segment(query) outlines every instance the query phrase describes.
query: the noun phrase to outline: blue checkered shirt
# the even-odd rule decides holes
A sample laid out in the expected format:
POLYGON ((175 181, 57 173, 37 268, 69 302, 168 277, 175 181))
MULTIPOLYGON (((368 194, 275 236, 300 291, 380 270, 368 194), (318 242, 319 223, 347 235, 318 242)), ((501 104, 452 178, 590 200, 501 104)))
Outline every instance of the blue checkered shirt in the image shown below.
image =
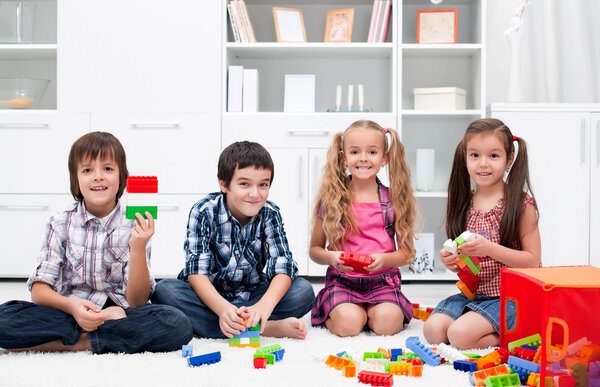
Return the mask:
MULTIPOLYGON (((129 263, 130 253, 129 249, 130 231, 135 221, 126 219, 124 206, 119 203, 108 216, 101 219, 94 216, 87 211, 83 203, 76 202, 68 208, 51 217, 46 226, 44 240, 38 262, 27 283, 30 291, 34 282, 46 282, 58 293, 64 296, 89 300, 101 308, 109 298, 117 305, 127 308, 129 305, 126 298, 126 291, 129 274, 129 263)), ((150 249, 149 244, 146 250, 148 268, 150 268, 150 249)), ((154 289, 155 281, 150 273, 151 288, 154 289)))
POLYGON ((195 204, 190 211, 184 248, 186 256, 186 265, 177 278, 187 280, 188 275, 199 274, 207 275, 219 293, 229 301, 247 301, 253 289, 260 283, 271 280, 276 274, 285 274, 294 279, 297 274, 297 265, 290 252, 279 209, 274 203, 267 201, 261 210, 243 228, 226 207, 226 198, 221 192, 210 194, 195 204))

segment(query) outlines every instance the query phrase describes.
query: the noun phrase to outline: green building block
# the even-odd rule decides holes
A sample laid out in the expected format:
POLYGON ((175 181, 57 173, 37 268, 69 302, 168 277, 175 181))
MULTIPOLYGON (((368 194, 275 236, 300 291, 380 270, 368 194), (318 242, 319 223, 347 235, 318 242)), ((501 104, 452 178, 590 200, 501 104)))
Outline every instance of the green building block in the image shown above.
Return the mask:
POLYGON ((269 353, 272 352, 279 350, 282 348, 279 344, 274 344, 270 345, 261 347, 256 350, 256 354, 262 353, 263 354, 269 353))
POLYGON ((157 206, 126 206, 126 218, 129 219, 137 219, 134 214, 138 212, 143 216, 141 217, 145 218, 145 212, 147 211, 151 214, 154 219, 157 219, 157 206))
POLYGON ((389 361, 391 362, 386 362, 384 365, 385 373, 390 373, 390 365, 393 364, 406 363, 406 361, 389 361))
POLYGON ((256 353, 253 355, 253 359, 258 358, 266 358, 267 360, 267 364, 270 365, 275 364, 275 356, 274 354, 262 353, 256 353))
POLYGON ((386 357, 384 353, 380 352, 364 352, 363 357, 363 361, 370 358, 379 359, 385 359, 386 357))
POLYGON ((460 254, 459 255, 459 256, 465 263, 473 273, 474 275, 478 275, 479 271, 480 273, 481 267, 479 266, 474 264, 470 257, 460 254))
POLYGON ((515 347, 520 347, 524 345, 541 346, 541 338, 540 334, 536 334, 517 340, 513 341, 508 344, 508 348, 511 353, 515 347))
POLYGON ((520 383, 519 374, 514 374, 501 375, 491 376, 485 379, 485 387, 508 387, 521 386, 521 381, 520 383))
POLYGON ((253 327, 246 328, 250 331, 256 331, 260 330, 260 322, 259 322, 253 327))

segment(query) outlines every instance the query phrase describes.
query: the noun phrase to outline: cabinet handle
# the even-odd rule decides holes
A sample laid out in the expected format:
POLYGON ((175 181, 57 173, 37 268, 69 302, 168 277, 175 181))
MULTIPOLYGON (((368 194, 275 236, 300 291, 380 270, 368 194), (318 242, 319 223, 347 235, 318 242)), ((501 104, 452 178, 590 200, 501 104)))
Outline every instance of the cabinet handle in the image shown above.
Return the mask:
POLYGON ((294 136, 311 136, 315 135, 326 136, 329 134, 329 130, 287 130, 287 134, 294 136))
POLYGON ((596 164, 597 166, 600 165, 600 118, 597 122, 596 129, 596 164))
POLYGON ((47 205, 0 205, 0 209, 5 210, 26 210, 30 211, 41 210, 46 210, 50 207, 47 205))
POLYGON ((585 127, 586 127, 585 123, 585 119, 581 119, 580 132, 580 150, 581 148, 580 157, 580 162, 583 163, 585 162, 585 144, 585 127))
MULTIPOLYGON (((313 173, 313 187, 317 187, 318 181, 320 175, 319 170, 319 164, 320 158, 316 155, 315 155, 313 163, 314 172, 313 173)), ((314 188, 312 192, 314 195, 315 191, 314 188)))
POLYGON ((20 128, 39 129, 46 129, 50 127, 50 123, 27 123, 23 122, 25 123, 0 123, 0 129, 20 128))
POLYGON ((302 156, 299 156, 298 159, 298 198, 299 202, 302 198, 303 194, 302 186, 303 188, 302 179, 302 174, 303 166, 302 168, 303 160, 302 156))
POLYGON ((141 123, 132 123, 130 124, 130 128, 135 129, 156 129, 160 128, 171 129, 176 129, 180 127, 180 124, 177 122, 145 122, 141 123))
POLYGON ((170 206, 158 206, 158 210, 165 211, 176 211, 180 208, 178 207, 180 206, 174 205, 170 206))

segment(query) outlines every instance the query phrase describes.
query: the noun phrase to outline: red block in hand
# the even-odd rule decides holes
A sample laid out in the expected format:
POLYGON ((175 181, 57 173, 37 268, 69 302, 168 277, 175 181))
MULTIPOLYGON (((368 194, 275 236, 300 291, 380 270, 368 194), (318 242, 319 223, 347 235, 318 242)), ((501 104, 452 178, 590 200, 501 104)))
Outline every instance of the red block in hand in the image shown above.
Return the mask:
POLYGON ((365 274, 369 274, 369 272, 363 268, 366 266, 368 266, 372 263, 373 259, 371 256, 354 253, 348 252, 342 252, 340 256, 340 260, 344 261, 344 264, 353 268, 353 271, 365 274))

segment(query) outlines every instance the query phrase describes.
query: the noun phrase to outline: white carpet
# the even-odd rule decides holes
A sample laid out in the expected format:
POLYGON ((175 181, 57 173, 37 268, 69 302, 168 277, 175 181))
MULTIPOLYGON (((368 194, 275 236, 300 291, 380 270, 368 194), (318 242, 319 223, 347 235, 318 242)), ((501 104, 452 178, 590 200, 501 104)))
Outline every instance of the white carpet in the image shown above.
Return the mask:
MULTIPOLYGON (((252 363, 253 348, 229 348, 227 340, 193 339, 194 355, 220 351, 222 356, 221 362, 213 365, 190 368, 181 356, 181 351, 166 353, 148 353, 133 355, 93 355, 89 352, 45 354, 36 353, 0 354, 0 386, 225 386, 360 386, 356 378, 344 378, 341 372, 324 364, 324 360, 328 355, 344 351, 361 360, 364 351, 377 351, 378 347, 406 349, 405 339, 410 336, 419 336, 423 342, 422 333, 423 321, 413 320, 405 330, 397 335, 384 337, 363 333, 353 338, 341 338, 331 334, 328 330, 310 327, 308 314, 302 319, 308 327, 309 332, 306 341, 261 337, 261 345, 280 344, 286 351, 282 361, 263 369, 254 369, 252 363)), ((469 386, 468 374, 453 370, 451 365, 446 364, 436 367, 424 366, 421 379, 394 375, 394 385, 409 386, 469 386)), ((482 354, 490 351, 471 351, 482 354)))

